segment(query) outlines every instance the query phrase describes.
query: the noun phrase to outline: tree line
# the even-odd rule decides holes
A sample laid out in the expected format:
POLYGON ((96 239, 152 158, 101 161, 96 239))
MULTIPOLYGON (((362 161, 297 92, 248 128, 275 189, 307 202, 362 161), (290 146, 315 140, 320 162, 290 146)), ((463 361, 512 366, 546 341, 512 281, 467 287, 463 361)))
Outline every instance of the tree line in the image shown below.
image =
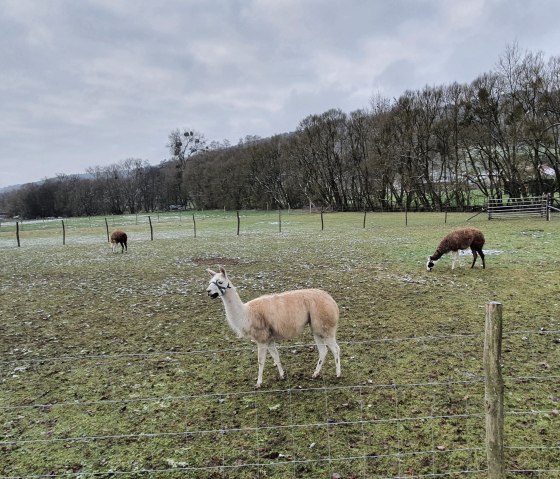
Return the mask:
POLYGON ((167 144, 169 159, 154 167, 142 159, 128 159, 112 166, 90 168, 85 176, 62 175, 3 194, 0 198, 0 210, 25 217, 73 216, 189 208, 202 209, 297 208, 313 206, 338 210, 391 210, 398 209, 441 210, 446 208, 465 209, 484 202, 484 198, 519 197, 560 193, 560 57, 544 58, 543 53, 521 52, 517 45, 507 47, 493 71, 483 74, 470 83, 426 87, 405 92, 395 100, 375 95, 368 107, 349 113, 335 109, 303 118, 294 132, 263 138, 247 136, 236 145, 206 141, 203 134, 190 130, 176 130, 170 133, 167 144))

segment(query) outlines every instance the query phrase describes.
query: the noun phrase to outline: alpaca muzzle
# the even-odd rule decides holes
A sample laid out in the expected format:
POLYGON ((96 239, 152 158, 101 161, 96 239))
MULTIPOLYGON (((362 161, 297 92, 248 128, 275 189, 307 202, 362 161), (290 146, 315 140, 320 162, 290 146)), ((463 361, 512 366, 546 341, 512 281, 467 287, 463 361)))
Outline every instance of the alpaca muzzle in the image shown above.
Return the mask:
POLYGON ((213 299, 214 299, 225 294, 225 291, 231 287, 230 283, 229 283, 225 286, 218 281, 211 281, 211 285, 207 290, 208 295, 213 299), (217 288, 217 292, 216 290, 215 288, 217 288))

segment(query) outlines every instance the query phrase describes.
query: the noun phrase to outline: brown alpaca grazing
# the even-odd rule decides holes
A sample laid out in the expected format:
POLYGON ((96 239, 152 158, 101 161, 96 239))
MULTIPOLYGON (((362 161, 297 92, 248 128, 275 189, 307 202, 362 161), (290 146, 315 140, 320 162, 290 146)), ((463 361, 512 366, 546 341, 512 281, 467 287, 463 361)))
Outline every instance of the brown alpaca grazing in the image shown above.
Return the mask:
POLYGON ((280 378, 285 378, 275 341, 285 339, 291 339, 302 333, 305 327, 309 324, 319 352, 319 359, 313 374, 313 379, 319 375, 329 348, 335 357, 336 376, 341 377, 340 350, 336 340, 336 333, 339 317, 339 308, 333 298, 325 291, 318 289, 302 289, 261 296, 243 304, 236 289, 230 281, 224 268, 220 267, 219 272, 207 271, 213 276, 207 289, 208 295, 212 298, 221 298, 225 308, 226 318, 232 330, 236 332, 240 338, 247 338, 257 342, 258 362, 258 376, 256 387, 261 387, 267 351, 271 355, 278 370, 280 378))
POLYGON ((429 257, 426 265, 427 271, 432 271, 435 264, 445 253, 452 252, 453 257, 452 266, 453 271, 455 264, 459 257, 459 250, 471 249, 473 256, 472 269, 474 266, 479 254, 482 261, 482 268, 485 268, 485 257, 482 249, 485 242, 484 234, 478 229, 474 228, 463 228, 454 231, 445 236, 436 249, 435 253, 429 257))
POLYGON ((121 253, 124 253, 125 249, 127 252, 127 235, 124 231, 117 230, 112 233, 110 238, 110 242, 112 246, 112 252, 114 253, 117 246, 119 243, 121 246, 121 253))

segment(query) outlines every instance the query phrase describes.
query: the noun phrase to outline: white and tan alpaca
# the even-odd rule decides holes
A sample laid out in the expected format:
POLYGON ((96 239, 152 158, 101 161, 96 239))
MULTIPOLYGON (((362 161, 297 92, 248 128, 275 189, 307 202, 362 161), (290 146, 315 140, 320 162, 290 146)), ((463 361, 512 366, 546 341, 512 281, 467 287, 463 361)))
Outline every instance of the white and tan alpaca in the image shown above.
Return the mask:
POLYGON ((479 229, 473 228, 463 228, 451 232, 442 239, 433 255, 429 256, 426 265, 427 271, 432 271, 435 264, 445 253, 452 252, 453 257, 452 264, 452 271, 455 267, 455 263, 459 261, 459 250, 471 249, 473 256, 473 260, 471 268, 473 268, 477 259, 477 255, 480 255, 482 262, 482 268, 485 268, 485 256, 482 249, 485 242, 484 234, 479 229))
POLYGON ((302 333, 306 325, 309 324, 319 351, 319 359, 313 374, 313 379, 319 375, 329 348, 334 355, 337 377, 341 376, 340 357, 340 349, 336 340, 336 334, 339 316, 339 309, 333 298, 325 291, 318 289, 306 289, 290 291, 277 294, 265 295, 243 303, 236 289, 230 281, 224 268, 220 267, 218 274, 208 268, 212 278, 206 291, 211 298, 222 298, 228 323, 240 338, 247 338, 256 342, 258 347, 258 376, 256 387, 261 387, 267 350, 277 366, 280 378, 285 378, 275 341, 293 338, 302 333))

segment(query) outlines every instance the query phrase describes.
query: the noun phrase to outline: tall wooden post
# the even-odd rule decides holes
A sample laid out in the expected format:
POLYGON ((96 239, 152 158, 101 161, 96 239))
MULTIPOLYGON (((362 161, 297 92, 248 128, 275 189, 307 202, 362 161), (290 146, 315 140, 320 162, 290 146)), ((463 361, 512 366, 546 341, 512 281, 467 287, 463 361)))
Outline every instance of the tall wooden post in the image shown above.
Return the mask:
POLYGON ((16 221, 16 235, 17 243, 18 247, 20 247, 20 243, 19 226, 19 222, 16 221))
POLYGON ((237 236, 239 236, 240 232, 240 219, 239 212, 237 209, 236 213, 237 217, 237 236))
POLYGON ((65 245, 65 227, 64 220, 61 220, 62 222, 63 239, 63 245, 65 245))
POLYGON ((193 221, 194 234, 194 238, 196 238, 197 234, 196 229, 196 223, 195 216, 193 213, 192 217, 193 221))
POLYGON ((153 241, 153 227, 152 223, 151 218, 152 217, 148 216, 149 223, 151 235, 151 241, 153 241))
POLYGON ((488 302, 486 306, 485 335, 484 348, 485 394, 486 429, 486 445, 488 465, 488 479, 505 479, 504 451, 503 447, 504 425, 504 414, 503 405, 504 387, 501 368, 502 320, 502 304, 498 302, 488 302))
POLYGON ((107 237, 107 242, 110 242, 109 232, 109 228, 107 218, 105 218, 106 231, 107 237))
POLYGON ((406 194, 405 205, 405 226, 409 225, 408 224, 408 196, 409 194, 407 190, 406 194))

